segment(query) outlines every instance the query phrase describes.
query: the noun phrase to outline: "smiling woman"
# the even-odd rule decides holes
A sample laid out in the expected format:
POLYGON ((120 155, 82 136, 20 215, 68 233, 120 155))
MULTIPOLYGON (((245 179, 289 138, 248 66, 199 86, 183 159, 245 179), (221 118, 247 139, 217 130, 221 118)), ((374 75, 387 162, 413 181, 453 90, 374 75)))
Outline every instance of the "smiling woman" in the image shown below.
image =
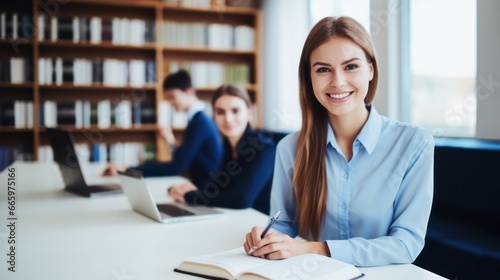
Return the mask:
POLYGON ((360 266, 370 266, 413 262, 422 249, 432 202, 433 186, 433 160, 434 142, 430 133, 416 126, 388 119, 378 114, 371 104, 377 87, 378 69, 373 43, 367 32, 360 23, 349 17, 332 18, 328 17, 318 22, 310 32, 304 44, 299 65, 299 91, 302 114, 302 128, 299 132, 288 135, 278 144, 271 198, 271 214, 281 209, 280 218, 264 238, 259 237, 264 229, 256 226, 246 235, 245 250, 253 249, 252 255, 273 259, 280 259, 308 253, 322 254, 360 266), (310 242, 298 241, 295 236, 299 236, 310 242))
POLYGON ((234 208, 244 208, 251 207, 269 215, 269 204, 275 153, 275 145, 271 138, 264 133, 255 131, 250 127, 250 121, 252 116, 251 101, 248 94, 243 88, 233 85, 223 85, 217 89, 212 99, 212 104, 215 122, 224 139, 224 160, 221 171, 209 174, 211 179, 200 184, 187 183, 169 189, 169 194, 177 201, 185 201, 192 204, 234 208))

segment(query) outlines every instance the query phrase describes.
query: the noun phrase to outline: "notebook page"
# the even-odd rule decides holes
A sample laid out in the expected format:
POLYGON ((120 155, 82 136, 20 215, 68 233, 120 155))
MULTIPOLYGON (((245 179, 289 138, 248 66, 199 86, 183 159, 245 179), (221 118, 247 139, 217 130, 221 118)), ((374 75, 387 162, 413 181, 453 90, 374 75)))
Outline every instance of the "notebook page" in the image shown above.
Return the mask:
POLYGON ((312 254, 305 254, 282 260, 273 262, 259 267, 252 268, 249 272, 270 279, 347 279, 351 279, 360 275, 360 271, 355 267, 353 265, 323 256, 312 254))
POLYGON ((244 251, 243 247, 219 253, 217 253, 186 259, 186 261, 196 263, 207 264, 216 266, 221 267, 225 269, 233 275, 236 276, 239 274, 252 268, 264 265, 271 263, 277 262, 278 261, 266 260, 266 259, 249 256, 244 251))

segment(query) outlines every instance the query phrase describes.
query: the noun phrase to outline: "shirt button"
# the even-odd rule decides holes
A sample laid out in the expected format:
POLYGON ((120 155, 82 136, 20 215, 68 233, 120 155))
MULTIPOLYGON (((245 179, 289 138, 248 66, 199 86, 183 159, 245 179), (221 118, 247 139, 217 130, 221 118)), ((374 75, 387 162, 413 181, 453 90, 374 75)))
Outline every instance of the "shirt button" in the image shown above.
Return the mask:
POLYGON ((348 178, 348 174, 347 173, 343 173, 343 178, 346 179, 348 178))
POLYGON ((344 210, 346 209, 346 205, 345 204, 341 204, 341 209, 344 210))
POLYGON ((346 234, 341 234, 341 239, 346 239, 346 234))

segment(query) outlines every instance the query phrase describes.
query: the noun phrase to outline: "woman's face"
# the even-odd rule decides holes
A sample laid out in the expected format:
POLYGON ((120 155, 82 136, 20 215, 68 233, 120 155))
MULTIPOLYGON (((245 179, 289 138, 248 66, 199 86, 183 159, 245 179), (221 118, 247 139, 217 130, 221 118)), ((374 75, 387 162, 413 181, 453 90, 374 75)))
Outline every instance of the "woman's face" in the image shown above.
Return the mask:
POLYGON ((251 112, 243 99, 235 96, 223 95, 217 99, 214 105, 214 117, 216 124, 223 135, 230 139, 237 140, 242 136, 251 117, 251 112))
POLYGON ((348 39, 339 37, 333 37, 312 51, 310 56, 311 70, 311 79, 315 97, 329 112, 330 116, 339 116, 359 112, 365 109, 364 100, 367 94, 369 83, 373 78, 373 65, 367 61, 366 56, 362 48, 348 39))

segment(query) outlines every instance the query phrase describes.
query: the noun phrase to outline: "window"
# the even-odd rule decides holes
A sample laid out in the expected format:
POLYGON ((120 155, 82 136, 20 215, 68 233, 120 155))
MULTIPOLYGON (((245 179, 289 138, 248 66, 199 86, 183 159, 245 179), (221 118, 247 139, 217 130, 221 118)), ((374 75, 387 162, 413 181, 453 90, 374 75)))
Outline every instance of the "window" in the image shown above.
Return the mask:
POLYGON ((332 1, 318 0, 310 0, 311 27, 324 17, 331 16, 349 16, 354 18, 360 22, 365 28, 365 29, 370 30, 370 0, 336 0, 332 1))
POLYGON ((409 6, 409 35, 408 39, 409 47, 409 84, 404 86, 410 94, 403 96, 402 119, 428 128, 435 136, 474 137, 476 128, 476 21, 476 0, 411 0, 409 6))

